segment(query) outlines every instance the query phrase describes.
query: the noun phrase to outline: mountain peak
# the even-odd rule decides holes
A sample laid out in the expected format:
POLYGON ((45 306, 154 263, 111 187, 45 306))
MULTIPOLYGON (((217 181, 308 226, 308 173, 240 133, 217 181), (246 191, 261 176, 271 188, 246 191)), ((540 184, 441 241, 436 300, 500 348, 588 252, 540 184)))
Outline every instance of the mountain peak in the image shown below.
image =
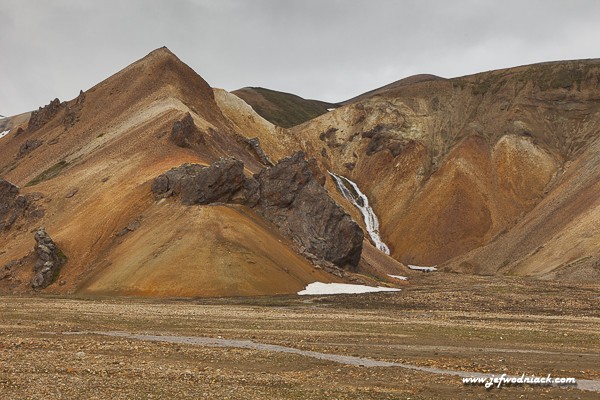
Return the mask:
POLYGON ((173 57, 178 59, 178 57, 169 49, 165 46, 152 50, 146 57, 143 58, 150 57, 157 57, 155 56, 164 57, 173 57))
POLYGON ((169 62, 176 64, 187 65, 175 54, 165 46, 163 46, 154 50, 153 50, 145 56, 137 61, 132 65, 141 64, 147 64, 151 65, 156 64, 161 64, 169 62))
POLYGON ((154 50, 89 90, 104 93, 100 98, 110 99, 111 104, 117 102, 131 106, 144 99, 166 97, 175 98, 187 106, 194 112, 202 116, 208 121, 219 126, 222 117, 214 100, 212 88, 204 79, 166 47, 164 46, 154 50))

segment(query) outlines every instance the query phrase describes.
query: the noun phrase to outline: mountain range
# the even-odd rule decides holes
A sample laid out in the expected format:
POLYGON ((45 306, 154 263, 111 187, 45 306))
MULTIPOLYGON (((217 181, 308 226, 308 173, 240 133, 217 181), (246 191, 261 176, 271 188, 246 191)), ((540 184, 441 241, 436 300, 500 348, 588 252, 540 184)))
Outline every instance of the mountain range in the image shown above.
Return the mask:
POLYGON ((331 104, 261 88, 245 88, 232 92, 214 88, 166 48, 160 48, 69 101, 55 100, 33 112, 0 120, 0 192, 0 291, 7 294, 32 292, 183 297, 237 296, 295 293, 311 282, 345 282, 397 286, 408 284, 388 275, 411 276, 408 265, 437 266, 440 271, 487 275, 519 275, 580 281, 600 278, 600 201, 597 195, 600 188, 600 60, 563 61, 511 68, 451 79, 423 75, 407 78, 340 103, 331 104), (361 210, 343 194, 331 174, 348 178, 366 197, 379 223, 379 233, 390 254, 377 250, 361 210))

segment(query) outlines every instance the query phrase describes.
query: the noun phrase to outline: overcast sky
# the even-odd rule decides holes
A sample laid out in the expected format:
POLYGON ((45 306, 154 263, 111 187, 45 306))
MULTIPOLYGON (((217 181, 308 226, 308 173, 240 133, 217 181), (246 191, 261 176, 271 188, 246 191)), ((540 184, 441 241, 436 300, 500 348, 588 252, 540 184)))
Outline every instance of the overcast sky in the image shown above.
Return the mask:
POLYGON ((213 86, 233 90, 246 86, 260 86, 327 101, 340 101, 413 74, 430 73, 445 77, 453 77, 494 69, 544 61, 600 57, 600 1, 592 0, 432 0, 424 1, 396 0, 117 0, 0 0, 0 115, 11 115, 35 109, 56 97, 68 100, 157 48, 165 45, 213 86))

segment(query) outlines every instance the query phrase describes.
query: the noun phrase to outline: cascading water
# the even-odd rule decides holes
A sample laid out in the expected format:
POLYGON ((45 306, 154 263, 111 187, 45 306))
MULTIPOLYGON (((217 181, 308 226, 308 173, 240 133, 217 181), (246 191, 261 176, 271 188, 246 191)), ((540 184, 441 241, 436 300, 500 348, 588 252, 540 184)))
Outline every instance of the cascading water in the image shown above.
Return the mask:
POLYGON ((378 249, 386 254, 390 255, 390 251, 388 247, 381 239, 379 232, 379 221, 372 208, 370 207, 368 198, 365 194, 361 192, 357 185, 346 177, 340 176, 328 171, 342 195, 355 206, 359 209, 364 219, 366 228, 373 242, 378 249), (345 182, 354 190, 355 194, 350 191, 344 182, 345 182))

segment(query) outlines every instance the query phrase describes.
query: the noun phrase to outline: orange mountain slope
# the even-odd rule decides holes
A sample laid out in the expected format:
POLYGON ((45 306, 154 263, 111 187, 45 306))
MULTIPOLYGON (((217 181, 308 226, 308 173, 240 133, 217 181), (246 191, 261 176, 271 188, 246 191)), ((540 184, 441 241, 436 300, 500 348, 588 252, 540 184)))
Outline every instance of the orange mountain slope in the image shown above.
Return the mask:
POLYGON ((446 264, 454 271, 569 276, 573 269, 582 269, 597 277, 599 263, 600 233, 591 227, 598 222, 596 194, 600 173, 596 150, 600 129, 600 60, 540 64, 484 73, 450 80, 427 79, 395 85, 359 98, 347 105, 292 129, 292 133, 302 144, 307 153, 317 158, 323 167, 354 180, 368 196, 380 220, 383 240, 389 245, 393 257, 403 263, 423 265, 446 264))
POLYGON ((168 170, 185 163, 209 164, 223 157, 234 157, 244 163, 247 177, 266 167, 247 140, 257 138, 269 162, 275 162, 298 148, 294 139, 260 117, 238 98, 221 90, 214 90, 199 76, 164 47, 155 51, 70 101, 62 104, 58 102, 34 113, 29 123, 16 127, 0 143, 0 176, 21 188, 19 194, 29 199, 29 209, 43 210, 43 216, 33 212, 26 213, 1 233, 0 265, 13 264, 0 280, 0 290, 15 292, 29 291, 32 269, 33 230, 42 225, 68 259, 53 283, 44 290, 49 293, 112 294, 166 296, 229 296, 294 293, 313 281, 333 282, 342 279, 315 266, 296 251, 295 246, 270 223, 243 205, 182 206, 176 199, 154 199, 151 190, 153 179, 168 170), (185 119, 189 113, 197 136, 179 138, 183 143, 175 144, 172 133, 174 124, 185 119))

